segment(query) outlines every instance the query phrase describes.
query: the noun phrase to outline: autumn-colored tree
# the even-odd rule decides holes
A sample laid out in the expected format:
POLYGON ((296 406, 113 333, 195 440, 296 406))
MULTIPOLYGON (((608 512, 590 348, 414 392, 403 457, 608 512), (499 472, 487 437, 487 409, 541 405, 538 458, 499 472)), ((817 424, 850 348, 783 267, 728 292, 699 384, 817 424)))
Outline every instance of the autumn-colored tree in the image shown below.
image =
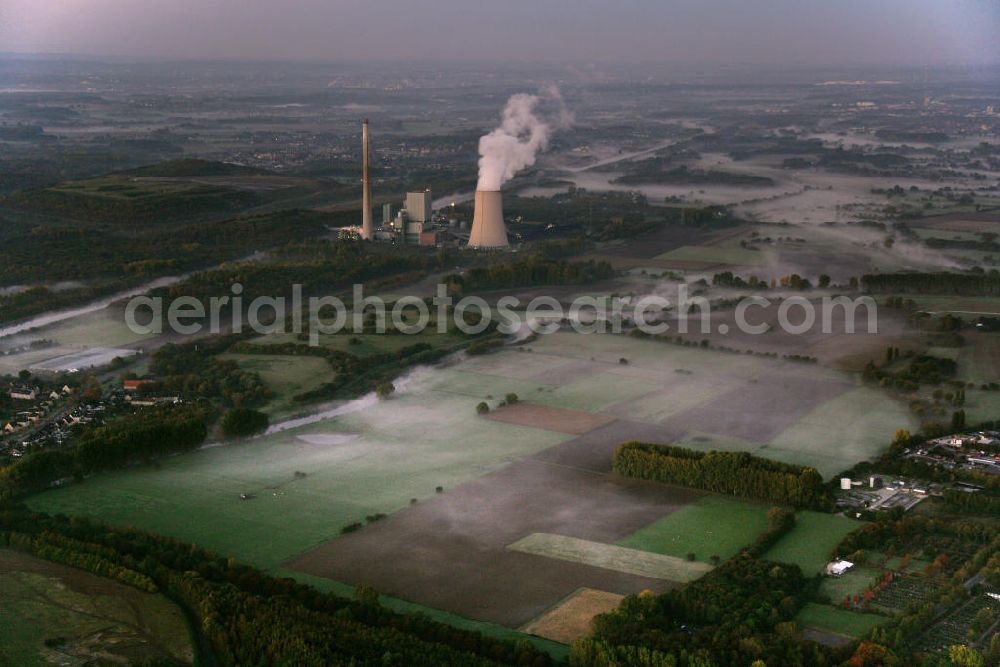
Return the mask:
POLYGON ((890 654, 889 650, 884 646, 870 641, 862 641, 859 645, 847 664, 851 667, 878 667, 884 664, 886 659, 890 654))

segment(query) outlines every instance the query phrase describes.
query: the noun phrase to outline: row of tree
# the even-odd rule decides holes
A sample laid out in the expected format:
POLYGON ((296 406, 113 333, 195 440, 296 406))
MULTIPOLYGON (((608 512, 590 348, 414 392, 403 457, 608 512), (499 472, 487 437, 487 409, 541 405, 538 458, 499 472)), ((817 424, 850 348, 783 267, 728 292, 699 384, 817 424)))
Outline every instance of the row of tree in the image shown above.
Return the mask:
POLYGON ((446 277, 445 281, 452 293, 457 294, 496 289, 550 285, 585 284, 608 279, 615 275, 614 269, 608 262, 600 261, 571 262, 537 256, 525 260, 494 263, 487 267, 478 267, 472 268, 461 274, 453 274, 446 277))
POLYGON ((215 417, 215 410, 205 403, 164 406, 121 418, 106 425, 84 431, 83 435, 70 441, 68 445, 59 449, 47 449, 32 453, 0 471, 0 494, 10 496, 43 488, 58 480, 70 477, 82 478, 85 474, 122 467, 134 462, 154 459, 170 453, 194 449, 203 443, 208 433, 208 428, 215 417))
POLYGON ((937 294, 947 294, 977 296, 1000 295, 1000 272, 991 270, 983 273, 957 273, 947 272, 925 273, 899 273, 867 274, 862 277, 862 284, 865 289, 874 293, 937 294))
POLYGON ((630 441, 619 446, 613 456, 613 470, 625 476, 697 488, 719 493, 772 502, 800 508, 829 509, 833 500, 815 468, 788 464, 754 456, 745 452, 703 452, 674 446, 653 444, 630 441))

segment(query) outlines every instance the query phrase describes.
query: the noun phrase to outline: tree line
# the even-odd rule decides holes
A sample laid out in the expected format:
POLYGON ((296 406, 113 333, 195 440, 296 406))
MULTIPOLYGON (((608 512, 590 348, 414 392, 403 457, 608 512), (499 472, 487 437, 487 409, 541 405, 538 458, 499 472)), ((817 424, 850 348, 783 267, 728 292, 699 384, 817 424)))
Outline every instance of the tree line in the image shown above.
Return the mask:
POLYGON ((123 467, 131 463, 153 459, 174 452, 191 450, 202 444, 207 436, 209 426, 215 417, 215 410, 205 403, 165 406, 120 418, 103 426, 88 430, 71 440, 69 445, 59 449, 47 449, 29 454, 8 467, 0 469, 0 497, 14 495, 46 488, 54 482, 70 477, 81 479, 84 475, 104 470, 123 467))
POLYGON ((924 273, 899 273, 867 274, 862 277, 862 285, 868 291, 874 293, 937 294, 947 294, 977 296, 993 296, 1000 295, 1000 272, 992 270, 982 273, 960 273, 946 272, 924 273))
POLYGON ((487 267, 474 267, 461 274, 448 275, 444 280, 454 295, 494 289, 548 285, 586 284, 614 277, 615 271, 607 261, 583 261, 573 262, 536 256, 525 260, 494 263, 487 267))
POLYGON ((714 492, 798 507, 825 510, 832 506, 832 498, 815 468, 781 463, 742 452, 703 452, 670 445, 661 445, 632 441, 621 444, 615 451, 612 462, 614 471, 625 476, 702 489, 714 492))

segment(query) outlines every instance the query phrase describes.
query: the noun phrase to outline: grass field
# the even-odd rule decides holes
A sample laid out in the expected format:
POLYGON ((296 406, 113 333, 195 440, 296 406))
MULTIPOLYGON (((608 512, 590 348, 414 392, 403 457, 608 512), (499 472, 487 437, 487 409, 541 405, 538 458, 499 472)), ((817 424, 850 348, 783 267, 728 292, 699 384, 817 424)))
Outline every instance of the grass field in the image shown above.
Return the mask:
POLYGON ((864 524, 837 515, 808 511, 801 511, 796 514, 796 525, 793 530, 784 536, 768 551, 764 554, 764 558, 769 560, 799 565, 806 576, 821 572, 829 560, 830 551, 850 532, 864 524))
POLYGON ((76 569, 0 548, 0 664, 22 667, 57 664, 92 664, 112 658, 117 662, 155 658, 168 658, 188 663, 193 660, 193 651, 185 619, 180 610, 163 596, 144 592, 76 569))
MULTIPOLYGON (((155 466, 143 466, 92 477, 85 482, 38 495, 30 503, 45 511, 90 515, 119 525, 132 525, 187 540, 264 568, 272 568, 296 554, 338 535, 342 527, 376 513, 390 513, 408 505, 411 498, 423 499, 434 495, 436 486, 450 488, 508 462, 556 444, 571 436, 480 419, 474 413, 478 397, 453 393, 449 374, 425 369, 400 382, 398 395, 387 401, 361 402, 357 411, 238 444, 207 448, 194 453, 167 458, 155 466), (252 500, 240 500, 242 493, 254 495, 252 500), (307 477, 296 479, 295 472, 305 472, 307 477)), ((508 387, 500 383, 496 391, 501 397, 508 387)))
POLYGON ((687 553, 694 553, 697 561, 709 563, 713 554, 724 560, 729 558, 767 529, 767 506, 758 504, 712 495, 701 498, 696 502, 668 515, 618 542, 620 546, 686 559, 687 553))
POLYGON ((755 251, 737 247, 711 246, 684 246, 655 257, 656 260, 669 264, 674 261, 681 262, 702 262, 723 265, 756 265, 764 263, 768 256, 765 252, 755 251))
POLYGON ((580 637, 591 634, 591 624, 594 616, 614 610, 623 599, 622 595, 587 588, 583 588, 524 627, 524 631, 566 644, 570 644, 580 637))
POLYGON ((791 463, 805 464, 816 467, 826 478, 848 468, 854 463, 869 458, 886 447, 896 429, 913 424, 913 416, 904 404, 871 387, 858 387, 818 406, 776 437, 759 455, 791 463))
POLYGON ((866 587, 871 586, 880 575, 879 570, 856 566, 839 577, 826 577, 821 581, 820 592, 827 596, 834 605, 838 604, 844 599, 862 593, 866 587))
POLYGON ((886 621, 886 617, 874 614, 856 612, 827 605, 812 603, 807 603, 797 615, 795 619, 800 625, 855 638, 861 637, 872 628, 886 621))
MULTIPOLYGON (((357 404, 356 411, 236 445, 168 458, 158 464, 105 474, 33 497, 30 504, 45 511, 81 513, 114 523, 133 525, 189 540, 267 568, 339 534, 341 527, 379 512, 389 513, 434 493, 435 486, 450 488, 504 464, 567 440, 572 435, 477 418, 474 406, 483 399, 495 404, 508 392, 516 392, 524 402, 587 412, 616 409, 638 395, 652 408, 659 400, 670 413, 670 398, 688 383, 710 403, 717 384, 728 382, 733 392, 742 386, 755 401, 768 400, 763 379, 777 372, 794 382, 828 382, 843 377, 834 371, 740 355, 731 355, 622 337, 555 334, 529 344, 532 352, 511 351, 467 359, 452 365, 421 370, 397 382, 398 394, 388 401, 357 404), (674 373, 676 368, 697 369, 691 376, 674 373), (240 501, 240 493, 255 494, 254 500, 240 501), (622 356, 630 359, 628 366, 617 363, 622 356), (295 479, 295 472, 306 472, 305 479, 295 479)), ((819 434, 796 444, 782 456, 794 462, 813 463, 822 455, 820 471, 829 476, 860 457, 881 450, 881 427, 847 451, 832 456, 821 449, 820 434, 841 430, 864 395, 836 408, 814 412, 800 432, 819 434)), ((291 393, 294 374, 277 364, 261 370, 291 393)), ((745 411, 750 419, 760 411, 756 403, 728 408, 745 411)), ((765 456, 773 451, 746 437, 747 446, 765 456)), ((700 559, 710 557, 715 550, 693 548, 700 559)), ((712 421, 695 420, 703 430, 713 428, 712 421)), ((795 424, 795 414, 786 414, 789 423, 795 424)), ((296 358, 296 365, 313 362, 296 358)))
POLYGON ((685 583, 698 578, 712 569, 710 565, 680 558, 565 536, 546 533, 534 533, 508 546, 511 550, 608 569, 650 578, 685 583))
MULTIPOLYGON (((490 356, 459 357, 444 365, 416 370, 396 381, 397 393, 386 402, 367 397, 259 438, 163 459, 157 463, 101 475, 29 498, 29 504, 38 510, 90 516, 117 525, 129 525, 190 541, 272 572, 285 572, 289 560, 326 543, 336 549, 341 529, 377 513, 391 513, 436 496, 436 486, 450 489, 576 437, 524 419, 508 423, 478 417, 475 408, 483 400, 495 407, 509 391, 529 406, 570 410, 618 420, 601 427, 601 438, 611 441, 638 430, 655 439, 696 443, 702 448, 745 449, 768 457, 771 447, 792 462, 816 464, 826 476, 881 450, 885 439, 882 422, 855 419, 858 405, 876 405, 879 395, 853 388, 841 373, 821 367, 710 351, 618 336, 583 336, 561 332, 490 356), (854 419, 857 432, 850 431, 850 446, 828 453, 826 435, 854 419), (762 409, 777 402, 784 406, 770 421, 761 419, 762 409), (784 438, 791 443, 780 451, 773 443, 784 438)), ((724 558, 759 534, 766 508, 713 498, 638 531, 631 539, 645 551, 607 544, 576 551, 576 562, 647 572, 649 556, 671 581, 685 581, 705 571, 712 554, 724 558), (723 526, 719 533, 699 534, 699 526, 723 526), (692 550, 699 561, 690 564, 683 558, 692 550), (684 538, 673 541, 671 530, 684 538)), ((830 548, 856 523, 802 512, 798 529, 773 548, 771 557, 806 563, 807 570, 819 571, 830 548)), ((248 356, 233 357, 261 373, 279 391, 279 403, 295 392, 316 359, 248 356)), ((475 616, 459 603, 429 602, 434 597, 413 599, 475 616)), ((571 592, 570 588, 551 601, 524 596, 540 606, 529 619, 571 592)), ((665 512, 652 515, 607 541, 614 542, 665 512)), ((515 627, 527 621, 512 610, 508 615, 515 627)), ((407 587, 391 590, 397 597, 407 597, 407 587)), ((503 542, 500 549, 537 528, 503 542)), ((378 338, 394 344, 402 335, 378 338)), ((598 582, 590 586, 612 591, 598 582)))
POLYGON ((334 373, 327 361, 319 357, 292 355, 268 355, 226 354, 219 357, 234 361, 245 371, 258 373, 266 386, 274 392, 275 396, 263 409, 273 416, 287 413, 302 409, 302 404, 293 400, 296 395, 315 389, 334 378, 334 373))
POLYGON ((945 313, 949 312, 967 316, 1000 314, 1000 298, 992 297, 967 297, 920 295, 913 295, 913 299, 919 308, 934 313, 945 313))
MULTIPOLYGON (((322 348, 345 352, 361 357, 390 352, 395 352, 405 347, 421 343, 427 344, 436 349, 449 348, 463 341, 462 337, 453 333, 439 334, 430 326, 427 331, 415 334, 377 334, 357 335, 346 333, 319 336, 319 343, 322 348)), ((262 344, 300 343, 296 335, 291 333, 272 334, 255 339, 250 342, 262 344)))

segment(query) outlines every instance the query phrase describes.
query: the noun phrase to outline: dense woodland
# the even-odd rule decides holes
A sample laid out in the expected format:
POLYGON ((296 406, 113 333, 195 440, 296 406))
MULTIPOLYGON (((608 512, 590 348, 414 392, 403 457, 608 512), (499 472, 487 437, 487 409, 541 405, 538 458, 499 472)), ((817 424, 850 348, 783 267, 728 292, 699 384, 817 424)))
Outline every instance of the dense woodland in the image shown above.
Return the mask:
POLYGON ((613 470, 625 476, 687 486, 725 494, 766 501, 802 508, 829 509, 832 501, 820 475, 814 468, 781 463, 753 456, 745 452, 703 452, 674 446, 650 444, 633 441, 618 446, 613 457, 613 470))
POLYGON ((75 306, 158 277, 178 274, 245 257, 274 246, 326 234, 327 216, 313 212, 287 211, 281 213, 187 226, 146 235, 118 234, 83 227, 47 226, 4 228, 0 218, 0 286, 62 281, 87 281, 58 291, 39 285, 25 291, 0 296, 0 322, 11 322, 42 312, 75 306))

